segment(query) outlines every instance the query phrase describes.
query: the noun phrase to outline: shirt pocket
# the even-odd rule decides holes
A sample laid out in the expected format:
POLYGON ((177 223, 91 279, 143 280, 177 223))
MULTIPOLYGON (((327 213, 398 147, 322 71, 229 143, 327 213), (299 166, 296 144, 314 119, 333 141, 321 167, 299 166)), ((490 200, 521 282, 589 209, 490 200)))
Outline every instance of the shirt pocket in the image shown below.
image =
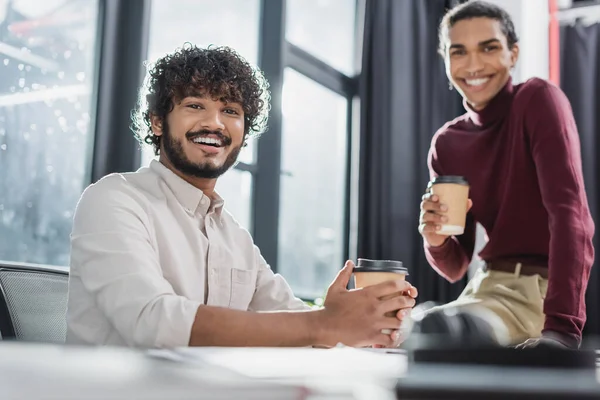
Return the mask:
POLYGON ((253 270, 231 268, 231 285, 230 298, 228 307, 232 309, 243 310, 247 310, 256 290, 256 286, 257 272, 253 270))

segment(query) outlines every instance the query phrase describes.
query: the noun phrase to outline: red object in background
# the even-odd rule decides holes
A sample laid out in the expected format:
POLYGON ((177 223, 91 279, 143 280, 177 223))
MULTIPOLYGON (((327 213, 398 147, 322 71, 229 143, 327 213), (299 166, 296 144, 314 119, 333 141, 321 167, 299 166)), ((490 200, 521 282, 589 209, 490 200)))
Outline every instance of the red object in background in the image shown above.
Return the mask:
POLYGON ((560 34, 558 18, 558 7, 557 0, 548 0, 549 12, 549 77, 550 81, 559 86, 560 84, 560 34))

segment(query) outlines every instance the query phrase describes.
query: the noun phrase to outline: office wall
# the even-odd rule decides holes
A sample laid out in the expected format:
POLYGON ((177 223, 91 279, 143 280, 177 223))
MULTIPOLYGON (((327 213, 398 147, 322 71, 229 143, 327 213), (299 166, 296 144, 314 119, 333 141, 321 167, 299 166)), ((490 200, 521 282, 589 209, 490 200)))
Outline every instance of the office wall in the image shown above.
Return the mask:
POLYGON ((549 20, 549 13, 548 0, 487 0, 502 7, 508 11, 512 16, 515 27, 520 38, 520 59, 514 71, 513 78, 516 82, 521 82, 533 77, 538 77, 548 79, 549 75, 549 32, 548 28, 549 20))

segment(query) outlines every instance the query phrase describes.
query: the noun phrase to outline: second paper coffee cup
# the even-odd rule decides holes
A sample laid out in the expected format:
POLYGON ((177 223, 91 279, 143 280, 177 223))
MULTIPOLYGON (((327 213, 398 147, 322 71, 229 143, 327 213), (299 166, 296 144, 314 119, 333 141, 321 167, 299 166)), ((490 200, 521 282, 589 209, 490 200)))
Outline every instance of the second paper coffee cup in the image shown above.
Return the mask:
POLYGON ((437 233, 441 235, 460 235, 464 233, 466 219, 468 198, 469 194, 469 184, 465 178, 461 176, 440 176, 433 179, 429 185, 429 190, 432 195, 438 196, 440 204, 445 204, 448 208, 446 215, 448 219, 437 233))

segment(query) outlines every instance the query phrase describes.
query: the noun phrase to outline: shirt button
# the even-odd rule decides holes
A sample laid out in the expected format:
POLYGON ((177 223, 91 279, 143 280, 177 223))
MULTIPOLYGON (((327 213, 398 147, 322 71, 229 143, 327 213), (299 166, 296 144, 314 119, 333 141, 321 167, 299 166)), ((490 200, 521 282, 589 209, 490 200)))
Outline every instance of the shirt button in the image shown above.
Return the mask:
POLYGON ((201 203, 204 205, 208 204, 207 203, 207 201, 206 197, 204 197, 201 199, 201 203))

